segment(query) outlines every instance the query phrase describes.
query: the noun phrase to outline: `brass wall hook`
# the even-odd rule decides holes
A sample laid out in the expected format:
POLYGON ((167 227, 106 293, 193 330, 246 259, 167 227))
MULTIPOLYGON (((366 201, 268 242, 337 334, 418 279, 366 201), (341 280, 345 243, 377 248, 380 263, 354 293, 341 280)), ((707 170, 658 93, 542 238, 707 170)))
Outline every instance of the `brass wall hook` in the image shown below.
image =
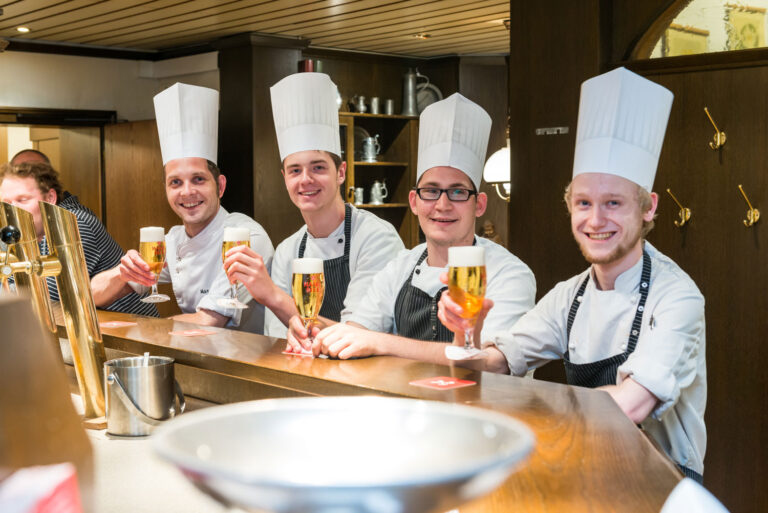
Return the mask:
POLYGON ((704 107, 704 111, 715 129, 714 142, 710 142, 709 145, 713 150, 716 150, 723 146, 726 142, 726 136, 725 132, 720 131, 710 114, 707 107, 704 107))
POLYGON ((747 212, 747 219, 743 221, 744 225, 748 227, 753 225, 758 222, 760 217, 760 213, 758 209, 753 208, 748 198, 743 189, 741 184, 739 184, 738 187, 745 200, 749 207, 749 209, 747 212))
POLYGON ((681 204, 673 194, 669 188, 667 188, 666 191, 672 198, 678 206, 680 210, 678 214, 680 219, 674 222, 674 226, 680 227, 684 226, 691 218, 691 210, 681 204))

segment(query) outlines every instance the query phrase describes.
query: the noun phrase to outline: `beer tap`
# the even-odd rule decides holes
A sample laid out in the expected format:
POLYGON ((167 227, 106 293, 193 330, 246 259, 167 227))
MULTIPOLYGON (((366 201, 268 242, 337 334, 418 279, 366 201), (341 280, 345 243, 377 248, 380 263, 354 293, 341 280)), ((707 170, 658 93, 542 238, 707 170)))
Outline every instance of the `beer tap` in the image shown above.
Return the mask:
POLYGON ((78 384, 85 408, 85 417, 89 419, 105 416, 103 377, 103 367, 106 359, 78 228, 74 214, 54 205, 40 201, 39 206, 42 217, 50 255, 40 255, 32 213, 0 201, 0 238, 8 247, 4 255, 0 254, 3 264, 0 268, 0 278, 4 283, 13 274, 17 291, 29 293, 37 316, 50 332, 55 334, 57 330, 45 277, 54 276, 57 282, 64 322, 71 348, 78 384))

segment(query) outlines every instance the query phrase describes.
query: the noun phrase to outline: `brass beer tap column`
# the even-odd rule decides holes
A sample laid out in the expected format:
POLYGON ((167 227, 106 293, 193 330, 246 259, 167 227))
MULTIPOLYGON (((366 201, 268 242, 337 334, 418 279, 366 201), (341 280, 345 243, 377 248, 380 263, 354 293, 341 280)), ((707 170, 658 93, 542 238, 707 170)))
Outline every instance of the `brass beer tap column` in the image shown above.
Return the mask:
POLYGON ((51 308, 45 276, 56 276, 57 285, 68 338, 70 342, 78 384, 85 409, 85 418, 101 417, 105 415, 103 368, 106 359, 77 223, 74 214, 54 205, 40 201, 39 205, 50 255, 41 257, 37 243, 32 215, 21 209, 6 203, 0 203, 0 226, 18 226, 21 235, 18 242, 9 247, 9 253, 12 249, 16 260, 1 268, 4 278, 8 272, 13 273, 18 287, 29 291, 41 322, 55 333, 56 327, 51 308))

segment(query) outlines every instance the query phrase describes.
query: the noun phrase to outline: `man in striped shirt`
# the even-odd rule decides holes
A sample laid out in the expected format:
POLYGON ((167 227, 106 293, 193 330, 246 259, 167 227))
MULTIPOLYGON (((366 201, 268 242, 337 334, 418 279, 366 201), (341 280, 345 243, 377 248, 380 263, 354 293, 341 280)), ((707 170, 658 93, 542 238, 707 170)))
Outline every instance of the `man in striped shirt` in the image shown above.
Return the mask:
MULTIPOLYGON (((63 190, 57 171, 48 163, 44 154, 33 150, 25 150, 14 156, 9 165, 4 166, 0 172, 0 200, 12 204, 32 213, 41 254, 48 255, 48 249, 38 201, 44 201, 54 204, 71 212, 76 216, 88 272, 90 278, 101 272, 117 266, 124 252, 106 230, 102 223, 91 210, 79 203, 76 197, 63 190)), ((95 305, 99 308, 114 311, 152 316, 158 316, 155 306, 140 302, 140 297, 134 293, 113 301, 96 286, 92 285, 95 305)), ((50 298, 58 302, 59 296, 55 278, 49 276, 47 280, 50 298)))

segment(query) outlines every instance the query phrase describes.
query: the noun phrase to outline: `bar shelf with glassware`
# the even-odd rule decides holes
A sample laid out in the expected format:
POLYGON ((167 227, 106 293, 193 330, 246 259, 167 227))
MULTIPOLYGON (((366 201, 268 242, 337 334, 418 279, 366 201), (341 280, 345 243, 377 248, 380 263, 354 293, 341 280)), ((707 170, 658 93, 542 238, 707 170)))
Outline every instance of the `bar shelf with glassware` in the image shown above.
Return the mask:
POLYGON ((347 164, 347 172, 343 192, 350 203, 354 203, 354 192, 356 188, 363 188, 364 202, 355 206, 371 211, 392 224, 399 233, 406 247, 411 248, 418 244, 419 234, 417 218, 410 213, 408 199, 409 192, 414 186, 418 144, 418 116, 411 116, 339 112, 341 130, 342 154, 347 164), (387 194, 381 203, 371 203, 371 190, 382 186, 386 187, 387 194), (368 139, 367 152, 363 152, 363 142, 368 139))

